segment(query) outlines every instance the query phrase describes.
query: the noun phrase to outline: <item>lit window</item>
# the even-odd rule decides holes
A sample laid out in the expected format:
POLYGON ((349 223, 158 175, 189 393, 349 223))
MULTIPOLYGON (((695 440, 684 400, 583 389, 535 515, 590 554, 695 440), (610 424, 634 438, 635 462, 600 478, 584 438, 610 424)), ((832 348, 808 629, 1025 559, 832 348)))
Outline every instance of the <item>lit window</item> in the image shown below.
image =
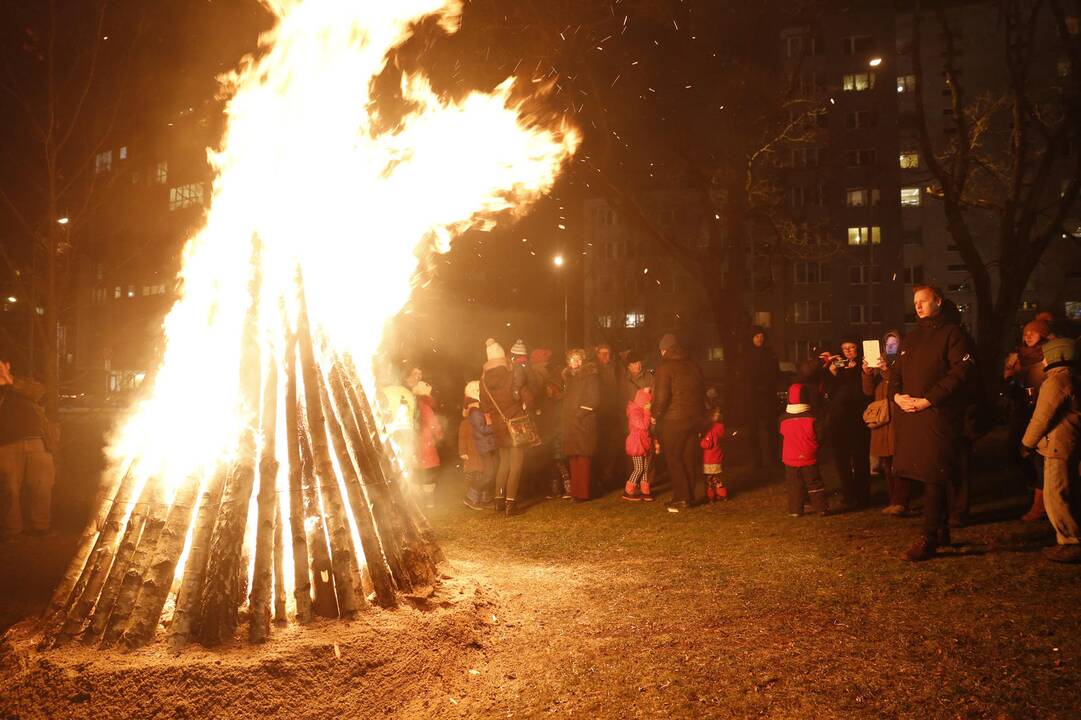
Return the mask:
POLYGON ((611 315, 600 315, 597 320, 600 327, 605 328, 611 328, 613 319, 611 315))
POLYGON ((847 232, 848 246, 858 246, 871 244, 876 245, 881 244, 881 229, 876 225, 871 227, 848 227, 847 232))
POLYGON ((902 207, 913 207, 921 205, 921 189, 918 187, 904 187, 900 189, 900 203, 902 207))
POLYGON ((176 187, 170 189, 169 207, 170 211, 200 205, 203 203, 203 183, 193 183, 176 187))
POLYGON ((875 74, 871 72, 864 73, 848 74, 843 76, 843 90, 849 92, 854 92, 865 91, 871 89, 875 86, 875 74))
POLYGON ((915 75, 908 75, 898 76, 896 85, 898 93, 911 93, 915 91, 916 80, 915 75))
POLYGON ((153 173, 153 181, 157 184, 164 184, 167 182, 168 174, 168 165, 166 161, 160 161, 155 167, 153 173))
POLYGON ((753 324, 763 328, 767 328, 771 327, 771 312, 767 311, 754 311, 754 320, 753 324))
POLYGON ((112 150, 98 153, 95 158, 95 173, 99 174, 110 171, 112 167, 112 150))
POLYGON ((625 315, 624 322, 624 327, 629 328, 634 328, 642 326, 645 322, 646 317, 645 314, 639 313, 629 313, 625 315))
POLYGON ((116 286, 114 292, 114 299, 119 299, 122 295, 122 289, 120 286, 116 286))
POLYGON ((846 205, 849 207, 856 207, 877 206, 879 203, 879 191, 876 187, 871 189, 865 188, 854 188, 846 190, 846 205))
POLYGON ((724 361, 724 354, 723 347, 710 347, 707 351, 707 360, 712 361, 724 361))
POLYGON ((119 149, 118 156, 120 160, 126 160, 128 151, 126 146, 121 146, 119 149))
POLYGON ((917 151, 902 151, 899 156, 899 164, 901 169, 917 169, 920 167, 919 154, 917 151))
POLYGON ((135 286, 128 286, 127 297, 131 298, 135 297, 135 286))

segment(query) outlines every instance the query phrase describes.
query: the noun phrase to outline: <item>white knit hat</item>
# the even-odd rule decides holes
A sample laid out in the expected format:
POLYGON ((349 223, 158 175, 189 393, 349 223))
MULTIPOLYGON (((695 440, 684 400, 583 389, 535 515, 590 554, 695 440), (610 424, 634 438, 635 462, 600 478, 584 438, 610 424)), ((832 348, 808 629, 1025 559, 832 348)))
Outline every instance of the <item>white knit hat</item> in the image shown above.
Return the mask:
POLYGON ((465 397, 475 400, 480 400, 480 382, 474 379, 466 384, 464 392, 465 397))
POLYGON ((488 338, 486 341, 486 347, 487 359, 490 360, 505 359, 506 355, 504 350, 501 345, 492 338, 488 338))
POLYGON ((423 381, 418 381, 412 390, 413 394, 419 396, 431 396, 432 389, 431 385, 423 381))
POLYGON ((528 353, 525 343, 522 339, 518 339, 514 344, 511 349, 511 354, 519 356, 526 356, 528 353))

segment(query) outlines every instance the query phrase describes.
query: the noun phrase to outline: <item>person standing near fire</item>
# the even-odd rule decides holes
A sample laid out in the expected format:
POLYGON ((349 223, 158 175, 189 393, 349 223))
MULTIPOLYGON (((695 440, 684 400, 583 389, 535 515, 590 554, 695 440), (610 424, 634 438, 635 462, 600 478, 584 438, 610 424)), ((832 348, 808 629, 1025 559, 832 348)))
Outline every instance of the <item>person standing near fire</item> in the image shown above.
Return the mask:
POLYGON ((658 345, 663 360, 655 375, 652 412, 659 431, 660 444, 672 484, 673 497, 666 507, 671 512, 679 512, 695 505, 695 487, 702 465, 698 436, 704 420, 705 404, 705 384, 702 370, 683 348, 673 334, 665 334, 658 345))
POLYGON ((6 354, 0 354, 0 540, 9 540, 23 532, 32 535, 45 535, 50 529, 52 491, 55 480, 55 462, 46 441, 50 437, 54 443, 56 433, 45 416, 40 401, 45 389, 41 384, 29 379, 17 378, 12 374, 10 359, 6 354), (29 507, 28 528, 24 528, 22 499, 25 492, 29 507))

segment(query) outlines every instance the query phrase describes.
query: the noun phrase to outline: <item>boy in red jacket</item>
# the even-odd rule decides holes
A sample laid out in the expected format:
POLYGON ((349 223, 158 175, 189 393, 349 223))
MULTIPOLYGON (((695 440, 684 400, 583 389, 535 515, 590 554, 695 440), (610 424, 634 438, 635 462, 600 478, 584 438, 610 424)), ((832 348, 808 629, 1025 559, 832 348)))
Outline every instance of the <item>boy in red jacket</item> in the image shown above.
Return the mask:
POLYGON ((788 404, 780 422, 780 432, 783 436, 782 457, 788 489, 788 510, 791 517, 803 516, 805 496, 809 495, 813 510, 823 515, 827 514, 828 508, 824 485, 818 466, 818 452, 821 442, 823 429, 812 411, 810 400, 810 390, 806 385, 795 383, 790 386, 788 393, 788 404))
POLYGON ((703 472, 706 480, 707 496, 709 503, 728 499, 727 489, 723 483, 722 468, 724 454, 723 443, 725 435, 725 428, 721 420, 721 410, 715 407, 710 412, 710 424, 700 441, 700 446, 703 450, 703 472))

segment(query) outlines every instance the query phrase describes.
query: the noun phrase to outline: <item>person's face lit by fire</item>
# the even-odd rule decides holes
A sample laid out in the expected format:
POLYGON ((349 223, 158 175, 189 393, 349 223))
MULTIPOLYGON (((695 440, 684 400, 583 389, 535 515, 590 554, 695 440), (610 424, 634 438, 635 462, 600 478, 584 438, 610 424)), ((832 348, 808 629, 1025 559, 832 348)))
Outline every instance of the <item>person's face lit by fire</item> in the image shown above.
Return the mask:
POLYGON ((423 378, 423 374, 421 368, 413 368, 410 372, 405 381, 406 387, 411 389, 417 385, 423 378))
POLYGON ((763 347, 765 342, 765 337, 764 333, 756 333, 752 338, 752 343, 754 347, 759 348, 763 347))
POLYGON ((914 295, 914 307, 917 315, 920 319, 933 317, 939 314, 942 302, 941 298, 936 297, 934 293, 929 289, 924 288, 917 291, 914 295))
POLYGON ((637 377, 641 374, 642 370, 642 361, 636 361, 631 363, 627 367, 628 371, 631 377, 637 377))
POLYGON ((583 357, 579 354, 576 353, 569 356, 568 361, 568 366, 573 370, 577 370, 581 368, 583 364, 583 357))
POLYGON ((857 357, 858 349, 854 343, 846 342, 841 345, 842 354, 847 361, 855 361, 857 357))
POLYGON ((1023 338, 1024 344, 1028 347, 1034 347, 1041 342, 1042 336, 1037 332, 1033 330, 1026 330, 1023 334, 1023 338))
POLYGON ((891 335, 885 339, 885 353, 889 356, 895 356, 899 350, 899 339, 895 336, 891 335))
POLYGON ((605 347, 597 348, 596 354, 599 365, 608 365, 611 359, 611 352, 609 348, 605 347))

